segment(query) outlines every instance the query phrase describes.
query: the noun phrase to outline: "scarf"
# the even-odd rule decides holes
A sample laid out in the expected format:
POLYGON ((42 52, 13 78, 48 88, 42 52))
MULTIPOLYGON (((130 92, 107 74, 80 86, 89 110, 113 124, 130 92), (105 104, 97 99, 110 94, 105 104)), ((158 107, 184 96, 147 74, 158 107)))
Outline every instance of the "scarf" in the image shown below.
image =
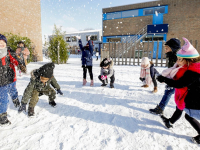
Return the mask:
POLYGON ((173 67, 163 70, 161 74, 163 74, 161 75, 170 79, 173 79, 179 70, 181 67, 182 69, 182 66, 180 67, 179 68, 177 63, 175 63, 173 67))
POLYGON ((6 56, 7 54, 7 46, 6 48, 0 49, 0 59, 6 56))
POLYGON ((142 66, 141 69, 140 76, 141 78, 145 78, 145 82, 147 85, 151 85, 152 81, 152 79, 150 73, 150 64, 148 64, 148 66, 144 68, 142 66))

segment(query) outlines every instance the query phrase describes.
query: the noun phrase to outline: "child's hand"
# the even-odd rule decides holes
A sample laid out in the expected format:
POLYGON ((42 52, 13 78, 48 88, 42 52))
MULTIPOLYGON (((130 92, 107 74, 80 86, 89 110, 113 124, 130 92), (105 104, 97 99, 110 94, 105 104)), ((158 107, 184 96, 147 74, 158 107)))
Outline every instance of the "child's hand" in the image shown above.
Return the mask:
POLYGON ((63 95, 62 91, 59 89, 57 90, 57 94, 63 95))
POLYGON ((157 80, 162 83, 163 82, 165 82, 165 77, 161 75, 159 76, 157 76, 157 80))
POLYGON ((91 35, 88 36, 88 42, 91 38, 91 35))
POLYGON ((106 74, 105 77, 103 74, 101 77, 102 80, 106 80, 107 78, 106 74))
POLYGON ((79 41, 81 38, 81 36, 76 36, 76 37, 79 41))

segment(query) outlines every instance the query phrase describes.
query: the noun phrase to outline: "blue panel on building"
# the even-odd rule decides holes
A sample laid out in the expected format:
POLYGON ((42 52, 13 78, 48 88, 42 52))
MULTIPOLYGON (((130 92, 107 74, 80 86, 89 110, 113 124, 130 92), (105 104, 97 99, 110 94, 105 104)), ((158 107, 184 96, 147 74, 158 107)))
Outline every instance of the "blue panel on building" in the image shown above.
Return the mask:
POLYGON ((168 33, 168 24, 159 24, 157 25, 147 25, 147 33, 150 34, 157 34, 168 33))
MULTIPOLYGON (((158 59, 161 59, 162 54, 162 50, 163 42, 161 41, 159 41, 158 54, 158 59)), ((156 59, 157 45, 158 45, 156 40, 155 42, 154 40, 153 54, 153 59, 156 59)))
POLYGON ((153 22, 154 26, 156 24, 163 24, 163 14, 154 14, 153 17, 153 22))

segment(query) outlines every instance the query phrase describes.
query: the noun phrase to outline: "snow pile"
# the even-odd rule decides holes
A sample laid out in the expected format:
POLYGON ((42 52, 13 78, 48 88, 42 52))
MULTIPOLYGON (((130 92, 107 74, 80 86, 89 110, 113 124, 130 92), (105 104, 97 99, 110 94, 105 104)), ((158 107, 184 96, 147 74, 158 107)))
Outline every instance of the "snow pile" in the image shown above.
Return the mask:
MULTIPOLYGON (((0 127, 0 149, 11 149, 15 150, 18 149, 23 150, 27 149, 36 150, 60 150, 77 149, 98 150, 102 149, 111 150, 136 150, 140 149, 145 150, 178 149, 176 150, 194 149, 198 150, 198 146, 190 142, 190 138, 197 135, 197 134, 187 121, 182 117, 174 126, 172 130, 166 129, 162 123, 160 117, 150 114, 148 110, 155 107, 160 101, 164 92, 164 84, 158 84, 158 93, 152 94, 153 87, 145 89, 140 87, 142 84, 139 79, 140 66, 114 66, 116 79, 115 82, 115 89, 105 88, 100 87, 101 83, 97 78, 100 72, 99 61, 94 60, 94 65, 93 70, 95 87, 90 87, 89 74, 87 77, 87 86, 82 87, 82 70, 80 57, 73 56, 69 58, 68 64, 61 65, 57 65, 54 72, 55 76, 59 83, 64 94, 64 96, 57 95, 56 102, 58 108, 52 108, 48 103, 48 98, 45 96, 41 96, 35 110, 36 117, 29 119, 25 113, 18 114, 11 101, 8 110, 8 117, 12 124, 6 127, 0 127)), ((17 86, 19 95, 22 95, 30 79, 28 74, 18 78, 17 86)), ((175 109, 175 104, 172 97, 165 111, 167 117, 171 116, 175 109)), ((38 68, 47 62, 40 62, 36 63, 32 63, 28 65, 28 71, 38 68)), ((161 72, 164 68, 158 67, 157 70, 161 72)))

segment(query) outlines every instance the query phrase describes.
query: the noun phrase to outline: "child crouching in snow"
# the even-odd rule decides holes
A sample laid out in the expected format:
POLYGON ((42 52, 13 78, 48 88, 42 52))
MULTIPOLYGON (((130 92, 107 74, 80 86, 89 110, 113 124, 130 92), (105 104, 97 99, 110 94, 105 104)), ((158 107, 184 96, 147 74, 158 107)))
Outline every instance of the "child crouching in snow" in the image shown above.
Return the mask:
POLYGON ((145 88, 146 88, 150 86, 153 80, 154 88, 153 93, 156 93, 157 91, 157 83, 155 77, 156 74, 160 74, 159 73, 154 67, 153 63, 150 61, 149 61, 148 57, 143 57, 142 60, 141 65, 140 80, 145 84, 141 86, 145 88))
POLYGON ((54 89, 50 87, 50 85, 54 87, 57 91, 57 94, 63 95, 63 94, 60 89, 60 87, 53 75, 53 71, 55 66, 53 63, 49 63, 44 65, 38 69, 32 71, 31 74, 31 80, 24 92, 20 107, 18 111, 20 113, 23 111, 27 112, 26 111, 26 106, 30 98, 30 100, 28 110, 28 116, 34 116, 34 108, 36 105, 39 99, 39 96, 43 95, 43 94, 48 96, 49 98, 49 105, 52 105, 50 106, 55 107, 56 105, 55 101, 54 101, 56 97, 56 93, 54 89))
POLYGON ((111 79, 110 84, 110 88, 114 88, 114 83, 115 79, 113 65, 113 61, 108 59, 109 58, 105 58, 100 64, 101 69, 100 74, 98 77, 99 79, 103 84, 100 86, 106 86, 108 83, 107 79, 109 78, 111 79))

